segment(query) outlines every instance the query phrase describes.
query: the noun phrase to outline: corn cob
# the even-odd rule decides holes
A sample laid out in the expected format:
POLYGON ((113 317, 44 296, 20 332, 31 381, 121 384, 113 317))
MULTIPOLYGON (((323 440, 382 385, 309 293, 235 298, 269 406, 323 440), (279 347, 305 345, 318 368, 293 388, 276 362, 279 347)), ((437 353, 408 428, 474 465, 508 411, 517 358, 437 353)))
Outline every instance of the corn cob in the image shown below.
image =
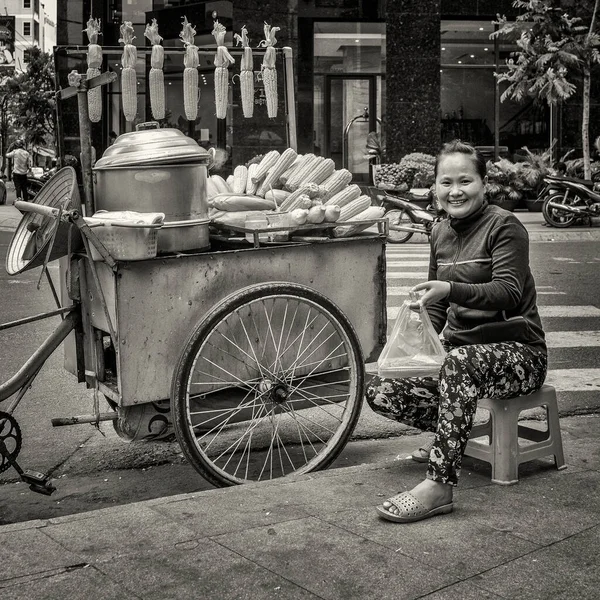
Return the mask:
POLYGON ((218 193, 226 193, 230 194, 232 192, 231 188, 225 179, 218 175, 211 175, 209 178, 213 183, 218 190, 218 193))
POLYGON ((312 183, 318 184, 322 182, 330 176, 334 172, 335 168, 335 164, 333 160, 329 158, 321 160, 316 168, 311 171, 306 177, 303 182, 303 184, 312 183))
POLYGON ((238 165, 234 170, 233 176, 232 191, 235 193, 241 194, 245 192, 248 176, 248 168, 243 165, 238 165))
MULTIPOLYGON (((349 222, 358 221, 364 221, 378 219, 383 217, 386 210, 382 207, 371 206, 346 220, 349 222)), ((333 227, 333 233, 334 237, 347 237, 353 235, 371 227, 371 223, 358 225, 333 227)))
POLYGON ((123 54, 121 60, 123 67, 121 77, 121 88, 123 111, 126 120, 130 122, 135 120, 137 113, 137 87, 135 66, 137 61, 137 52, 136 48, 132 43, 135 38, 132 24, 129 20, 120 25, 121 36, 118 42, 124 44, 123 54))
POLYGON ((297 168, 299 168, 308 155, 298 155, 295 160, 285 172, 280 176, 279 181, 284 186, 289 178, 290 178, 297 168))
POLYGON ((234 176, 235 175, 231 174, 226 178, 226 182, 232 190, 233 192, 233 188, 234 176))
MULTIPOLYGON (((102 64, 102 47, 96 43, 100 34, 100 19, 89 18, 85 31, 89 41, 87 55, 87 66, 86 79, 90 79, 101 74, 100 68, 102 64)), ((88 90, 87 96, 89 119, 93 122, 99 122, 102 116, 102 98, 101 87, 99 86, 88 90)))
POLYGON ((264 25, 264 31, 265 39, 260 42, 259 46, 267 48, 261 66, 261 70, 265 93, 267 106, 267 113, 269 118, 273 118, 277 117, 278 103, 276 60, 276 52, 274 46, 277 42, 275 35, 281 29, 278 27, 272 27, 265 22, 264 25))
POLYGON ((267 191, 275 186, 283 172, 294 162, 297 156, 296 151, 291 148, 288 148, 281 154, 273 166, 269 170, 267 175, 257 193, 259 196, 263 196, 267 191))
POLYGON ((231 212, 246 210, 273 210, 277 207, 274 201, 265 199, 260 197, 243 194, 220 194, 212 199, 212 207, 221 210, 231 212))
POLYGON ((350 185, 345 188, 328 199, 324 204, 327 205, 337 205, 341 208, 350 202, 356 199, 361 195, 361 191, 358 185, 350 185))
POLYGON ((320 184, 326 189, 326 199, 334 195, 349 185, 352 179, 352 173, 346 169, 337 170, 320 184))
POLYGON ((267 174, 270 168, 274 166, 280 157, 279 151, 273 150, 265 154, 265 155, 259 164, 258 168, 251 178, 254 183, 259 183, 267 174))
POLYGON ((345 221, 358 214, 364 211, 371 206, 371 198, 366 195, 362 195, 342 207, 341 208, 339 221, 345 221))
POLYGON ((295 208, 309 208, 312 206, 312 202, 310 198, 306 192, 302 189, 298 189, 290 194, 280 205, 280 211, 289 211, 295 208), (301 197, 302 201, 298 201, 301 197))
POLYGON ((215 19, 212 34, 215 38, 217 45, 217 52, 214 60, 215 70, 214 77, 215 95, 216 115, 217 119, 225 119, 227 114, 228 96, 228 67, 235 62, 228 51, 224 44, 226 32, 226 28, 215 19))
POLYGON ((252 50, 249 45, 246 25, 241 28, 241 35, 235 33, 234 37, 237 43, 241 44, 243 51, 243 55, 241 59, 240 72, 240 79, 241 95, 243 114, 245 118, 250 118, 253 116, 254 104, 254 76, 253 57, 252 50))
POLYGON ((325 159, 319 156, 314 156, 302 164, 302 166, 297 169, 286 183, 284 187, 290 191, 294 191, 300 187, 325 159))
POLYGON ((255 194, 259 186, 259 182, 254 183, 253 178, 259 166, 259 163, 253 163, 249 165, 248 169, 246 185, 246 190, 245 190, 247 194, 255 194))
POLYGON ((267 200, 274 200, 279 207, 291 194, 291 192, 279 189, 273 189, 267 191, 264 196, 267 200))
POLYGON ((198 78, 198 68, 199 64, 198 49, 194 43, 195 39, 196 31, 184 16, 183 24, 183 28, 179 36, 182 40, 185 46, 183 83, 184 93, 184 111, 189 122, 197 119, 199 95, 198 78))
POLYGON ((153 117, 157 120, 164 119, 165 115, 165 100, 163 67, 164 63, 164 48, 160 43, 163 38, 159 35, 157 22, 154 18, 151 25, 146 24, 145 36, 152 43, 151 60, 151 67, 149 75, 149 85, 151 109, 153 117))

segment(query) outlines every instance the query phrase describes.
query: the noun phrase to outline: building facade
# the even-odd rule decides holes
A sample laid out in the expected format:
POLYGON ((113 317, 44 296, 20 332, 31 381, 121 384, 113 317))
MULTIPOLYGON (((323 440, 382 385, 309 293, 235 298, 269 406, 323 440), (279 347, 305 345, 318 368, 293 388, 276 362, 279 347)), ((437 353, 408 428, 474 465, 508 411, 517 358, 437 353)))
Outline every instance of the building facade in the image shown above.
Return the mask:
MULTIPOLYGON (((375 131, 385 135, 388 162, 396 161, 409 152, 435 152, 443 140, 459 137, 480 146, 490 155, 516 156, 524 145, 533 150, 547 149, 554 138, 558 139, 557 154, 564 148, 578 147, 579 139, 580 102, 575 99, 556 111, 532 102, 521 104, 499 101, 503 90, 493 74, 501 70, 514 45, 489 39, 497 14, 515 15, 511 0, 242 0, 205 2, 186 0, 108 0, 100 3, 89 0, 58 0, 57 27, 59 85, 66 86, 66 75, 72 68, 85 72, 85 23, 90 15, 102 19, 102 43, 106 50, 105 67, 120 74, 119 24, 132 20, 137 36, 138 120, 151 120, 148 96, 149 44, 143 33, 146 24, 156 17, 167 54, 165 67, 168 125, 180 127, 202 144, 227 148, 233 164, 239 164, 256 154, 285 144, 285 114, 273 120, 266 117, 259 75, 257 81, 255 118, 242 118, 235 78, 232 82, 232 101, 226 122, 215 119, 212 86, 214 50, 200 57, 200 113, 197 122, 189 125, 183 115, 181 86, 183 67, 181 53, 169 54, 169 49, 182 47, 179 35, 183 15, 196 27, 196 45, 215 47, 211 31, 215 17, 228 28, 226 44, 233 47, 232 32, 238 33, 245 24, 253 47, 263 36, 263 21, 280 28, 277 45, 293 48, 298 150, 334 158, 336 165, 349 167, 358 182, 369 179, 369 162, 365 156, 367 133, 375 131)), ((99 154, 105 149, 110 131, 120 134, 134 127, 125 121, 120 110, 120 91, 118 82, 103 91, 105 118, 93 127, 93 144, 99 154)), ((66 145, 77 145, 76 102, 63 106, 66 145)), ((600 132, 595 126, 598 104, 593 101, 591 140, 600 132)), ((574 0, 564 0, 565 8, 574 7, 574 0)))

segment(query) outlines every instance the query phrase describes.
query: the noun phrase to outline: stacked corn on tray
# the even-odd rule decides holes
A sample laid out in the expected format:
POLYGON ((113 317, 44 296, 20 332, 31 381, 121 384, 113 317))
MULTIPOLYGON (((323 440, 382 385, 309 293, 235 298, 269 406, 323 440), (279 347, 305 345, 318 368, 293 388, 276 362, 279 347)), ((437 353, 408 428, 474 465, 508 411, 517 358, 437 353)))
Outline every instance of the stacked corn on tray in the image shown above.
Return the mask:
POLYGON ((261 211, 265 216, 276 212, 283 213, 290 230, 303 226, 313 225, 315 229, 326 227, 332 229, 333 237, 345 237, 355 235, 373 224, 364 222, 382 218, 385 211, 380 207, 371 206, 371 197, 362 194, 359 186, 351 184, 352 174, 346 169, 336 170, 333 160, 310 154, 299 155, 289 147, 283 153, 273 150, 264 155, 259 162, 254 162, 247 167, 243 165, 237 166, 227 180, 218 175, 212 175, 208 178, 207 191, 211 221, 222 227, 244 228, 247 218, 261 211))

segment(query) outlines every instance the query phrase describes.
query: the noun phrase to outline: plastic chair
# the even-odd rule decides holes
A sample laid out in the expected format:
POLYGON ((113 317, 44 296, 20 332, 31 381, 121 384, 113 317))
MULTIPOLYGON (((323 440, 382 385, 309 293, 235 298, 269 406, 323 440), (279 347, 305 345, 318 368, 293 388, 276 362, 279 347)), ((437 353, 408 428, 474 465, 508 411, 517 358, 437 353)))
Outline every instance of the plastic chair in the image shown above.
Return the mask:
POLYGON ((490 415, 487 422, 473 427, 464 455, 490 463, 492 468, 492 483, 507 485, 518 483, 518 470, 519 464, 550 455, 554 455, 556 468, 560 470, 566 468, 563 451, 556 394, 556 390, 551 385, 543 385, 541 389, 533 394, 507 399, 481 399, 477 407, 488 410, 490 415), (520 411, 544 405, 546 410, 547 432, 518 424, 520 411), (489 445, 475 439, 484 436, 489 436, 489 445), (525 445, 519 445, 519 437, 532 442, 525 445))

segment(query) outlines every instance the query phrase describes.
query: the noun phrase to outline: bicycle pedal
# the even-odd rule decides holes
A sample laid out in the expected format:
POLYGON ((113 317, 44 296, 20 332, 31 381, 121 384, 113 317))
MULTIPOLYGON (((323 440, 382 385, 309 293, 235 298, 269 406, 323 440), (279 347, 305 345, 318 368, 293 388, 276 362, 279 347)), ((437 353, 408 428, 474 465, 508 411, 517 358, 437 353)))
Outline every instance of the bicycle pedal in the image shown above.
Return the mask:
POLYGON ((39 493, 46 495, 50 495, 57 489, 51 483, 48 475, 44 473, 35 471, 27 470, 21 476, 22 480, 29 485, 30 490, 39 493))

